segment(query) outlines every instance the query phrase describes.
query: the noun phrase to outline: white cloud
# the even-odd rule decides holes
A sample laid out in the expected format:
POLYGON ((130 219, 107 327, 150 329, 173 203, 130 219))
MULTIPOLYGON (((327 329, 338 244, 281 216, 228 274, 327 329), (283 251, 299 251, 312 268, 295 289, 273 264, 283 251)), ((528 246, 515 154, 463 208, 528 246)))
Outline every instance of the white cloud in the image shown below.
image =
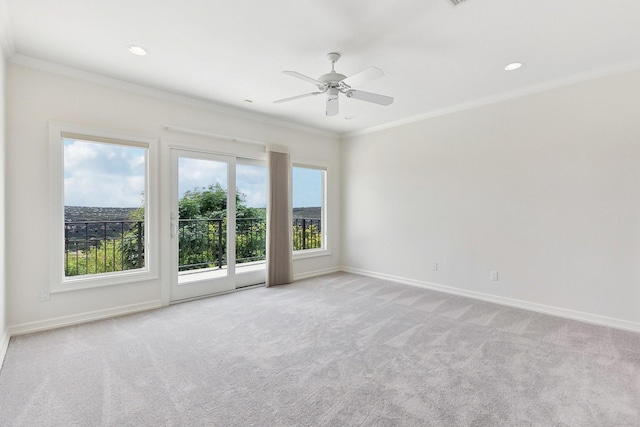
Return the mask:
POLYGON ((199 159, 183 158, 179 158, 179 197, 183 196, 185 192, 199 188, 205 188, 211 185, 220 184, 222 188, 227 189, 227 164, 223 162, 199 159))
POLYGON ((250 207, 266 207, 266 182, 267 176, 266 171, 266 167, 262 166, 244 165, 238 164, 236 169, 237 175, 236 184, 237 190, 246 196, 246 205, 250 207))
POLYGON ((64 192, 65 206, 120 207, 136 207, 141 206, 145 189, 145 152, 142 148, 66 139, 64 145, 64 192))

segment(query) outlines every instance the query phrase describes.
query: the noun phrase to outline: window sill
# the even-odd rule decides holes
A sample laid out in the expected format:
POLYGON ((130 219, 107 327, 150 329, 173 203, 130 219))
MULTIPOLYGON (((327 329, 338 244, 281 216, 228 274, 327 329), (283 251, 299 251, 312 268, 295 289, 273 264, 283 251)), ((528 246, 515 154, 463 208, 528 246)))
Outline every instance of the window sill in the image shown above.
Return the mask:
POLYGON ((307 249, 309 250, 294 251, 292 258, 294 260, 310 258, 332 255, 330 251, 326 249, 307 249))
POLYGON ((119 285, 152 280, 157 278, 157 274, 144 269, 144 271, 124 272, 102 274, 87 276, 79 276, 75 278, 66 278, 50 287, 50 293, 56 293, 110 286, 119 285))

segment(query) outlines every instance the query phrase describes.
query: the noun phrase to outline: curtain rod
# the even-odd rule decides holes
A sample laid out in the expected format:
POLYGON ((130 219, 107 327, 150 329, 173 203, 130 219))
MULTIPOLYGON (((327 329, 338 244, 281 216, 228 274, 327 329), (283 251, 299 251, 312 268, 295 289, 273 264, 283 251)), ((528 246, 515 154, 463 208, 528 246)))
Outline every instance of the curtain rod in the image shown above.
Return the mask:
POLYGON ((267 146, 268 144, 263 142, 234 137, 212 133, 210 132, 202 131, 179 127, 175 126, 165 125, 164 128, 169 131, 184 133, 202 136, 212 137, 216 138, 230 141, 235 142, 240 142, 264 146, 267 146))

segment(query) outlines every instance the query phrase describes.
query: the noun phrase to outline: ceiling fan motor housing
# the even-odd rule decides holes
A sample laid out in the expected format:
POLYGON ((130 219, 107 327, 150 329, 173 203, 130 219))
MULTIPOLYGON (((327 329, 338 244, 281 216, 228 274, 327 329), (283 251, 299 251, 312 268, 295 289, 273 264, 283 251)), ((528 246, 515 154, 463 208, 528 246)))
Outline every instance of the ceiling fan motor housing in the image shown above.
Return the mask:
POLYGON ((338 87, 339 83, 347 77, 342 74, 333 71, 322 75, 317 80, 323 83, 329 88, 334 88, 338 87))

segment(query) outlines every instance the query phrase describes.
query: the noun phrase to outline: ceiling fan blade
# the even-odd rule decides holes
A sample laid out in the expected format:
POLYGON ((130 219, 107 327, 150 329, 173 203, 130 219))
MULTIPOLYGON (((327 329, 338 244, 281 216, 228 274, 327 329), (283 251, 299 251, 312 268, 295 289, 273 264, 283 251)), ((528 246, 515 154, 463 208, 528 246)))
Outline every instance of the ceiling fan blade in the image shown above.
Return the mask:
POLYGON ((334 116, 338 114, 339 110, 339 102, 338 95, 329 95, 327 96, 326 107, 326 115, 329 116, 334 116))
POLYGON ((283 73, 297 78, 313 84, 319 88, 322 89, 326 87, 326 84, 320 81, 304 75, 295 71, 284 70, 283 73))
POLYGON ((282 103, 294 100, 311 96, 315 96, 324 92, 311 92, 313 93, 309 93, 295 96, 273 101, 275 103, 282 103))
POLYGON ((382 105, 387 106, 393 103, 394 98, 392 97, 382 95, 363 91, 355 90, 350 90, 345 93, 348 98, 352 98, 382 105))
POLYGON ((384 72, 379 68, 371 66, 353 75, 342 80, 341 83, 349 87, 357 86, 361 84, 384 76, 384 72))

